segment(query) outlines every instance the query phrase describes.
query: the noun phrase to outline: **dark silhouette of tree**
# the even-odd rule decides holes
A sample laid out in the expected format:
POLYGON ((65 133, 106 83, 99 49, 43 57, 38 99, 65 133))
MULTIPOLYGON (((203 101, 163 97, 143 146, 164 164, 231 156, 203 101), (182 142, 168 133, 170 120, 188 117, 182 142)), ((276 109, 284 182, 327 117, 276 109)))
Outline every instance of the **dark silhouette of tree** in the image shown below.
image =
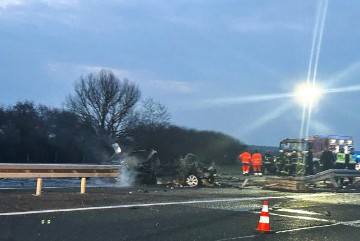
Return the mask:
POLYGON ((42 105, 35 106, 34 102, 28 101, 18 102, 16 105, 5 108, 0 108, 0 162, 31 163, 79 163, 83 162, 90 163, 100 163, 106 160, 111 156, 113 151, 109 143, 109 140, 95 133, 93 128, 80 120, 78 116, 73 113, 55 108, 52 108, 42 105))
POLYGON ((214 162, 218 164, 232 164, 236 163, 238 156, 246 147, 246 145, 235 139, 227 135, 221 133, 210 131, 199 131, 175 126, 151 128, 143 126, 135 133, 133 141, 133 147, 136 149, 153 149, 157 151, 160 159, 163 164, 173 162, 181 156, 184 157, 186 154, 191 153, 197 156, 199 160, 204 163, 209 164, 214 162))
POLYGON ((93 128, 86 123, 82 122, 78 116, 71 112, 54 108, 48 108, 43 106, 40 109, 40 114, 45 121, 44 123, 46 127, 47 135, 50 146, 51 157, 50 162, 61 163, 100 163, 108 159, 111 154, 111 146, 101 137, 95 132, 93 128))
POLYGON ((0 108, 0 162, 4 162, 8 159, 6 158, 7 154, 7 151, 8 149, 6 145, 7 143, 5 136, 6 132, 6 127, 8 120, 7 121, 7 116, 5 108, 1 107, 0 108))
POLYGON ((18 102, 15 106, 5 109, 2 114, 3 118, 1 126, 2 137, 1 140, 1 161, 22 162, 41 162, 48 158, 47 154, 48 145, 42 122, 39 116, 36 108, 33 102, 29 101, 25 101, 23 102, 18 102))
POLYGON ((139 112, 139 121, 140 125, 146 126, 152 128, 163 127, 167 127, 171 124, 170 123, 171 116, 166 107, 166 106, 158 102, 156 102, 150 97, 149 97, 142 101, 142 105, 139 112))
POLYGON ((74 95, 69 95, 66 101, 66 105, 69 111, 74 113, 81 118, 82 121, 89 124, 100 135, 105 134, 113 138, 119 138, 128 135, 133 127, 134 111, 135 106, 141 95, 139 88, 134 84, 127 80, 120 81, 110 70, 101 70, 98 74, 91 73, 85 77, 81 77, 79 81, 75 85, 75 91, 74 95))

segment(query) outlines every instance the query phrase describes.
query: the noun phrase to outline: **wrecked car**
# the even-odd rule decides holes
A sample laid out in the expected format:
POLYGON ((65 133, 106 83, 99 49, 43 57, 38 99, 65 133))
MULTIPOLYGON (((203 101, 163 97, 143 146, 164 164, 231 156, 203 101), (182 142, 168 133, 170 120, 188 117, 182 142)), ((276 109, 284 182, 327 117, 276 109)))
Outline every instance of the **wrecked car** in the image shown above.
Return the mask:
MULTIPOLYGON (((139 151, 134 151, 128 154, 124 154, 121 158, 120 165, 125 168, 127 172, 126 174, 130 176, 132 180, 128 182, 132 183, 131 184, 135 183, 136 184, 156 184, 156 180, 157 170, 160 164, 160 160, 159 160, 157 152, 154 150, 137 150, 139 151)), ((125 176, 125 173, 120 174, 125 176)))
POLYGON ((157 184, 164 184, 171 183, 177 185, 186 185, 192 187, 201 186, 214 187, 215 180, 216 174, 216 169, 213 168, 213 166, 207 166, 203 163, 199 161, 195 155, 188 153, 185 157, 181 157, 175 162, 160 166, 158 170, 157 179, 157 184))
POLYGON ((138 150, 140 151, 135 151, 123 156, 121 159, 121 165, 127 169, 133 175, 134 181, 132 182, 139 184, 165 184, 186 185, 191 187, 195 187, 200 185, 209 187, 213 187, 216 174, 216 170, 212 166, 208 167, 204 164, 197 160, 196 156, 192 154, 188 154, 183 158, 181 157, 176 161, 169 163, 163 163, 159 160, 158 153, 154 150, 138 150))

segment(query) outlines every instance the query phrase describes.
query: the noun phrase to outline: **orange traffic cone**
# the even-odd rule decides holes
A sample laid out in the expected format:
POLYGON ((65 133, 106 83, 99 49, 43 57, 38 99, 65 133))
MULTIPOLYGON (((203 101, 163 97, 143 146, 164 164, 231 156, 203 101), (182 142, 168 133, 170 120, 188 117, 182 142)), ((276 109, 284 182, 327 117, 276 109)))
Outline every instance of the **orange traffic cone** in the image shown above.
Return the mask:
POLYGON ((260 218, 258 225, 257 231, 264 233, 271 233, 270 229, 269 216, 268 207, 268 203, 269 202, 265 201, 264 202, 261 213, 260 218))

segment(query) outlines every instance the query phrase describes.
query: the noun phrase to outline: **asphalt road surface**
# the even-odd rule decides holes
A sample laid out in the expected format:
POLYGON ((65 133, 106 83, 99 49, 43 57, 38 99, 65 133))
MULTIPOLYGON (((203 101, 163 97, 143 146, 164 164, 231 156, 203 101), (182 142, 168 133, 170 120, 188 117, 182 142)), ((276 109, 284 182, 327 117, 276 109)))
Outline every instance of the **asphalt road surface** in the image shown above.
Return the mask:
POLYGON ((333 193, 329 192, 313 193, 294 193, 263 190, 257 187, 252 187, 240 190, 236 188, 172 188, 164 186, 120 188, 88 188, 85 195, 78 194, 78 189, 45 189, 41 196, 35 197, 32 190, 0 190, 0 240, 34 240, 59 241, 72 240, 76 241, 87 240, 115 241, 120 240, 303 240, 359 240, 360 234, 360 193, 333 193), (264 201, 268 200, 269 208, 271 234, 263 234, 256 231, 264 201))

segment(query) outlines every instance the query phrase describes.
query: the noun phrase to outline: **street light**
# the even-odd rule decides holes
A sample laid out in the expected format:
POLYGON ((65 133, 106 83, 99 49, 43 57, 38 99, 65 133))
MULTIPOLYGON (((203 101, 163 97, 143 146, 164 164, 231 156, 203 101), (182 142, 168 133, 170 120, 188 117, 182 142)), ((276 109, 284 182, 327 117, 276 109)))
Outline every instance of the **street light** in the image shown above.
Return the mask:
POLYGON ((303 107, 300 135, 301 138, 307 136, 308 136, 310 125, 311 118, 312 108, 316 105, 320 98, 322 93, 324 92, 321 87, 315 84, 316 83, 311 83, 311 85, 308 81, 307 83, 303 83, 296 86, 294 94, 295 99, 298 104, 303 107))
POLYGON ((317 103, 321 97, 323 92, 322 88, 318 85, 314 84, 304 83, 296 86, 294 95, 296 99, 296 100, 302 107, 305 103, 306 106, 311 106, 317 103))

